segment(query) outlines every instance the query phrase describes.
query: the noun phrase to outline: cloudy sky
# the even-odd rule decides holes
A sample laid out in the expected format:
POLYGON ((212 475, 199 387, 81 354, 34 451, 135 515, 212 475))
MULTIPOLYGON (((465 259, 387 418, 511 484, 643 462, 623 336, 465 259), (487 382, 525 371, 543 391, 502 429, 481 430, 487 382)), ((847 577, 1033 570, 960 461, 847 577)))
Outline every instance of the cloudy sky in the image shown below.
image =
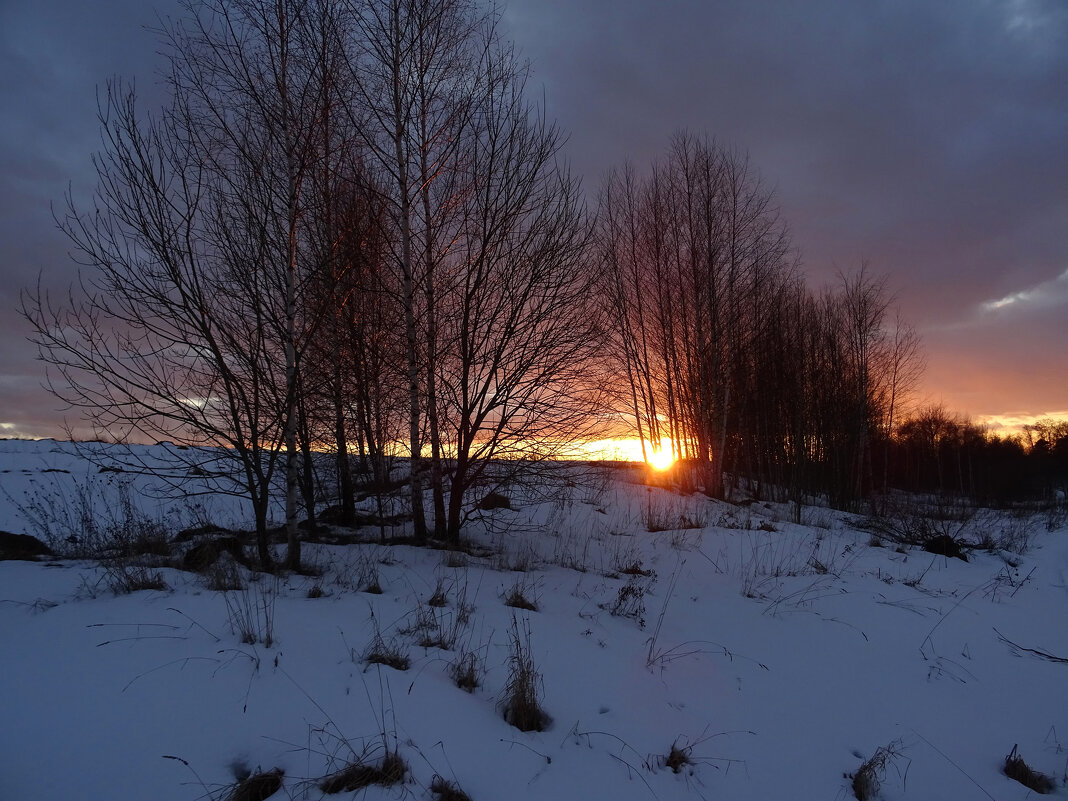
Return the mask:
MULTIPOLYGON (((866 261, 887 278, 905 315, 922 332, 928 364, 923 389, 926 399, 979 419, 1068 414, 1068 4, 1060 0, 649 0, 510 0, 505 11, 505 30, 535 64, 534 88, 543 89, 549 111, 570 134, 567 154, 592 197, 605 170, 627 158, 640 167, 664 151, 672 134, 683 128, 744 149, 775 191, 813 288, 866 261)), ((73 276, 66 243, 54 227, 49 204, 61 201, 67 188, 83 198, 94 185, 89 156, 98 144, 95 92, 111 74, 135 78, 144 103, 161 102, 155 39, 142 28, 176 9, 175 0, 0 0, 0 378, 0 434, 56 434, 63 415, 41 386, 44 374, 25 338, 28 329, 15 312, 20 288, 41 279, 49 286, 63 287, 73 276)))

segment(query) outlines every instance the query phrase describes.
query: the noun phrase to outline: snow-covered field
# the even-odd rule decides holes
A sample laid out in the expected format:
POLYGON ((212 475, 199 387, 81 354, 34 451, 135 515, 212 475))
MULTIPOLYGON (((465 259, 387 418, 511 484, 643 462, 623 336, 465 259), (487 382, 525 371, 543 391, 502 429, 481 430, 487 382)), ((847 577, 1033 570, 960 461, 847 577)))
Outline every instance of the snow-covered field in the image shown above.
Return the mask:
MULTIPOLYGON (((473 553, 461 555, 404 546, 306 545, 306 556, 323 574, 257 577, 230 562, 245 588, 223 592, 207 588, 218 575, 157 568, 167 588, 115 595, 115 575, 140 568, 79 561, 0 561, 0 800, 19 801, 259 798, 237 780, 251 771, 285 771, 277 798, 436 798, 443 779, 473 799, 852 799, 852 773, 877 752, 886 757, 880 792, 883 799, 1023 799, 1034 794, 1001 772, 1013 745, 1033 768, 1055 777, 1059 795, 1068 769, 1068 662, 1068 581, 1068 529, 1047 531, 1043 519, 983 518, 983 525, 1030 545, 1023 554, 974 549, 968 562, 907 548, 875 547, 861 519, 824 509, 806 509, 801 527, 777 504, 733 506, 641 485, 636 469, 607 471, 602 485, 581 486, 553 501, 514 501, 470 532, 473 553), (505 721, 503 698, 516 657, 529 657, 549 722, 543 731, 522 732, 505 721), (407 763, 402 783, 323 795, 323 779, 357 761, 376 766, 389 751, 407 763), (409 658, 407 671, 366 662, 374 650, 409 658), (467 692, 453 681, 455 666, 472 667, 481 685, 467 692), (505 605, 517 594, 538 606, 534 612, 505 605)), ((125 473, 99 473, 59 442, 0 442, 0 530, 38 534, 25 515, 95 514, 120 521, 124 497, 172 532, 201 523, 248 524, 234 499, 191 498, 161 503, 125 473)))

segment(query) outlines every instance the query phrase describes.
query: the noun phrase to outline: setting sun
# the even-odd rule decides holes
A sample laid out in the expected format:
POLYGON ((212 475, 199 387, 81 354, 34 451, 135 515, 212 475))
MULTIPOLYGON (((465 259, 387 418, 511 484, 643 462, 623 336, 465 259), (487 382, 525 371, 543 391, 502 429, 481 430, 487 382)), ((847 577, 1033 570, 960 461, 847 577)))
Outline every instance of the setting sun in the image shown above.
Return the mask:
POLYGON ((647 461, 650 467, 657 470, 666 470, 675 462, 674 457, 670 449, 664 448, 660 448, 649 453, 647 461))
POLYGON ((649 466, 654 469, 660 471, 666 470, 672 466, 675 460, 673 444, 670 438, 665 437, 660 439, 659 446, 652 445, 646 456, 646 461, 649 466))

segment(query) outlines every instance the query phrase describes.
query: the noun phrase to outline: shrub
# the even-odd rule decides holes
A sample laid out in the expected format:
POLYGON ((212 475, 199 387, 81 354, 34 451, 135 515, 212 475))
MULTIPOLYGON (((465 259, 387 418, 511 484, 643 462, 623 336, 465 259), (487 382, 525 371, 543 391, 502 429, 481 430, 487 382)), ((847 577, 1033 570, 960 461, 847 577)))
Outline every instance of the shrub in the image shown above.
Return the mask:
POLYGON ((692 530, 704 528, 708 523, 707 515, 700 509, 679 510, 677 505, 654 503, 650 495, 642 514, 642 519, 646 529, 651 533, 656 533, 673 530, 692 530))
POLYGON ((0 531, 0 561, 7 560, 15 560, 34 561, 41 557, 49 557, 53 555, 52 549, 33 536, 0 531))
POLYGON ((410 666, 410 659, 396 643, 392 642, 387 643, 380 635, 376 635, 364 654, 363 660, 368 664, 382 664, 400 671, 407 671, 410 666))
POLYGON ((480 510, 489 511, 499 509, 513 510, 510 499, 502 494, 495 492, 490 492, 479 501, 477 506, 480 510))
POLYGON ((1027 517, 1013 516, 1007 519, 1003 520, 996 534, 991 537, 995 549, 1008 551, 1017 555, 1022 555, 1030 550, 1033 536, 1032 521, 1027 517))
POLYGON ((616 572, 627 575, 634 576, 642 576, 647 577, 653 575, 653 570, 644 569, 640 559, 635 559, 627 563, 616 567, 616 572))
POLYGON ((462 551, 449 549, 446 553, 442 563, 447 567, 452 568, 461 568, 469 566, 468 556, 462 551))
POLYGON ((218 592, 223 592, 244 590, 247 586, 243 575, 236 561, 228 554, 224 554, 203 570, 202 582, 206 589, 218 592))
POLYGON ((355 558, 351 561, 346 560, 340 564, 335 566, 334 581, 336 585, 347 590, 365 592, 372 594, 383 594, 379 571, 379 563, 370 549, 361 547, 356 552, 355 558))
POLYGON ((73 485, 69 490, 57 483, 33 493, 27 492, 21 504, 8 496, 37 538, 48 545, 57 556, 68 558, 99 558, 148 554, 165 555, 170 552, 166 532, 161 522, 146 515, 135 505, 129 480, 102 479, 88 474, 84 480, 73 478, 73 485))
POLYGON ((439 578, 437 582, 433 593, 427 602, 430 607, 446 607, 448 602, 443 580, 439 578))

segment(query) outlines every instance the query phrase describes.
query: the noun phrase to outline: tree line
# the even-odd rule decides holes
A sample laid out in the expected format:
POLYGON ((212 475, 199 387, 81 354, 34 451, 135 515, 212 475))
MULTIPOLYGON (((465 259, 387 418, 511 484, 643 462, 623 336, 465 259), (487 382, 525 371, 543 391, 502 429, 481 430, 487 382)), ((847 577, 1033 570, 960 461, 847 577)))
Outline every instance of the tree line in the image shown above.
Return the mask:
POLYGON ((823 293, 809 290, 773 195, 743 152, 682 133, 647 171, 625 166, 605 178, 592 213, 564 160, 562 132, 526 94, 531 69, 499 31, 499 13, 470 0, 203 0, 157 31, 167 60, 168 107, 145 113, 130 83, 110 81, 101 103, 102 150, 94 159, 99 187, 87 209, 70 197, 58 220, 83 268, 79 284, 59 298, 39 288, 22 299, 53 392, 114 439, 171 440, 189 448, 187 469, 210 473, 253 504, 260 561, 270 566, 268 508, 283 488, 288 567, 300 566, 301 516, 314 524, 320 500, 336 500, 335 523, 356 521, 356 466, 374 487, 389 487, 397 455, 406 457, 405 491, 414 540, 456 540, 486 491, 569 451, 574 443, 631 428, 645 445, 669 439, 692 487, 722 499, 744 482, 757 494, 767 487, 800 505, 815 494, 846 508, 910 475, 897 444, 911 441, 902 416, 923 365, 917 335, 895 312, 885 282, 863 267, 823 293), (335 455, 329 481, 316 470, 315 452, 335 455))
POLYGON ((771 486, 799 505, 806 496, 824 495, 836 506, 848 506, 888 483, 887 466, 876 457, 875 441, 891 435, 923 366, 917 335, 894 311, 884 282, 863 266, 830 290, 815 294, 804 283, 789 232, 768 189, 746 155, 707 139, 680 133, 662 158, 641 179, 630 166, 613 173, 602 187, 596 249, 603 272, 602 294, 612 321, 611 352, 614 358, 619 412, 632 418, 639 435, 655 443, 668 436, 675 452, 693 471, 691 482, 716 498, 731 495, 723 476, 748 483, 759 495, 762 486, 771 486))
POLYGON ((793 502, 798 518, 803 504, 816 499, 838 508, 879 512, 887 496, 894 490, 952 495, 1000 505, 1019 500, 1052 500, 1068 483, 1068 422, 1041 420, 1016 438, 999 437, 938 407, 917 408, 915 391, 925 363, 919 337, 897 309, 886 282, 864 264, 823 291, 813 291, 803 282, 797 253, 771 192, 745 154, 709 139, 682 133, 675 137, 664 155, 639 174, 630 164, 610 174, 601 188, 594 251, 601 277, 600 295, 611 326, 608 347, 615 413, 630 420, 644 447, 670 441, 683 483, 717 498, 768 497, 793 502))
POLYGON ((1063 494, 1068 485, 1068 420, 1046 418, 1024 427, 1020 434, 1008 436, 992 434, 982 427, 953 415, 940 406, 916 409, 899 426, 894 438, 882 444, 889 464, 891 486, 904 491, 969 498, 987 505, 1006 506, 1023 501, 1049 502, 1057 500, 1057 491, 1063 494))

